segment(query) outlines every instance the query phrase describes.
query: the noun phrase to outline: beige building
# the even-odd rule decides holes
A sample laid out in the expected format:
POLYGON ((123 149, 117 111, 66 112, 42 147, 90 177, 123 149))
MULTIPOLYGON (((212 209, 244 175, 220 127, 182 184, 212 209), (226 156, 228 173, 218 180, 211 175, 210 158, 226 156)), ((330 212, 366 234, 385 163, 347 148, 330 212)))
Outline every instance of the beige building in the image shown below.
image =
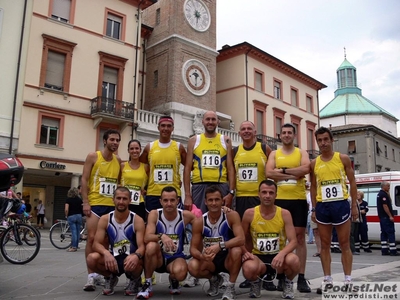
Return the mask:
POLYGON ((254 122, 260 139, 275 147, 279 139, 281 126, 286 123, 292 123, 297 129, 297 139, 294 143, 303 149, 307 149, 311 155, 316 148, 314 132, 319 123, 318 118, 318 92, 327 86, 258 48, 246 42, 234 46, 225 45, 220 51, 217 60, 217 110, 231 116, 235 124, 235 130, 239 130, 240 121, 249 120, 254 122))
POLYGON ((316 149, 308 137, 318 124, 318 90, 326 86, 307 75, 247 43, 216 51, 216 1, 204 0, 84 0, 28 0, 32 10, 27 12, 29 38, 24 48, 27 54, 24 77, 21 81, 23 96, 19 106, 22 121, 19 131, 19 144, 15 152, 26 168, 23 180, 17 188, 34 208, 39 200, 44 200, 49 221, 64 217, 63 208, 69 187, 79 185, 84 161, 88 153, 102 148, 102 135, 107 128, 120 129, 122 140, 118 153, 123 160, 128 159, 127 144, 131 138, 137 138, 144 144, 158 138, 157 122, 162 114, 171 115, 175 120, 175 131, 172 137, 185 145, 189 136, 202 131, 201 120, 204 110, 216 110, 221 122, 219 132, 229 135, 235 146, 241 142, 237 133, 240 122, 247 119, 254 121, 261 139, 275 146, 279 143, 277 132, 284 122, 293 122, 299 130, 299 147, 311 150, 316 149))
POLYGON ((0 115, 0 152, 14 153, 18 146, 21 116, 23 85, 25 73, 28 46, 29 26, 25 28, 24 24, 29 24, 32 14, 32 1, 17 0, 13 1, 0 1, 0 93, 1 108, 0 115), (20 28, 24 28, 23 32, 20 28))

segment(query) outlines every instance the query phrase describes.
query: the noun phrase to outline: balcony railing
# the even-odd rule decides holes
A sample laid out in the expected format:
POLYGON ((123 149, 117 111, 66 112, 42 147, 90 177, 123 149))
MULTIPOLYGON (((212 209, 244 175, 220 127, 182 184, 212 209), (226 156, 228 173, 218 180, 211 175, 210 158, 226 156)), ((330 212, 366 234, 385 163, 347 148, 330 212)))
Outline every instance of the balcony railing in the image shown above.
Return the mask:
POLYGON ((258 134, 257 136, 256 134, 257 141, 267 144, 272 150, 277 150, 277 143, 281 141, 280 140, 269 136, 258 134))
POLYGON ((91 116, 98 116, 118 118, 122 118, 128 120, 133 120, 134 112, 134 107, 132 103, 125 102, 120 100, 99 96, 91 99, 91 116))
POLYGON ((306 150, 309 156, 310 161, 311 160, 316 158, 320 153, 318 150, 306 150))

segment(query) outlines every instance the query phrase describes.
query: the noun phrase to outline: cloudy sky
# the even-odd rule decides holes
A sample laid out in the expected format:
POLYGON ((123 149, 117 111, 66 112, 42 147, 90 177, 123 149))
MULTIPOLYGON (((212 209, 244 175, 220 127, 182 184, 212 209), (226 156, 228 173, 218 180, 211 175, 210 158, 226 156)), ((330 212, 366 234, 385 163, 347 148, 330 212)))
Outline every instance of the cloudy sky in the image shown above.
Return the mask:
MULTIPOLYGON (((344 47, 346 47, 347 59, 357 68, 358 84, 362 91, 363 96, 374 102, 400 119, 400 0, 276 0, 217 0, 217 48, 221 49, 224 44, 233 45, 246 41, 305 73, 328 86, 320 92, 320 108, 324 107, 327 103, 333 99, 336 88, 336 71, 344 59, 344 47)), ((398 122, 398 135, 400 135, 400 122, 398 122)))

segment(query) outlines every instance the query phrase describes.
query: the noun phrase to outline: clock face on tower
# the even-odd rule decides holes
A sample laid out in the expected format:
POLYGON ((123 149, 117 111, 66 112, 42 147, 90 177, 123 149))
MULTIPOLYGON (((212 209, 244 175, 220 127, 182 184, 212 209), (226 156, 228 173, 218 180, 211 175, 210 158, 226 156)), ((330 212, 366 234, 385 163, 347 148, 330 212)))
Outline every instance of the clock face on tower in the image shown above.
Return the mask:
POLYGON ((195 59, 190 59, 183 64, 182 70, 182 74, 183 80, 187 89, 193 94, 197 96, 201 96, 205 94, 208 90, 210 86, 210 75, 206 66, 201 62, 195 59))
POLYGON ((209 27, 211 22, 211 18, 210 13, 207 6, 200 0, 186 0, 184 4, 184 13, 187 20, 192 27, 196 30, 202 32, 206 31, 209 27))

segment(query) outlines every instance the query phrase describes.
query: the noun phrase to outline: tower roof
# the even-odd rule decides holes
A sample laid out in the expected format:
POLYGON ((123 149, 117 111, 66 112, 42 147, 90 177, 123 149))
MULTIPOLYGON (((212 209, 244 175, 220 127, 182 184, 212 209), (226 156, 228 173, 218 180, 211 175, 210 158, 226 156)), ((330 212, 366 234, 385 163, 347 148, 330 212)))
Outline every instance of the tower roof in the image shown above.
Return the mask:
POLYGON ((384 114, 389 118, 397 122, 398 120, 397 118, 370 100, 358 93, 347 93, 338 95, 325 106, 321 109, 320 114, 320 118, 326 118, 341 115, 355 114, 362 115, 362 114, 369 115, 373 114, 378 115, 384 114))
POLYGON ((345 58, 344 60, 337 70, 338 71, 342 69, 350 69, 348 68, 357 69, 345 58))

